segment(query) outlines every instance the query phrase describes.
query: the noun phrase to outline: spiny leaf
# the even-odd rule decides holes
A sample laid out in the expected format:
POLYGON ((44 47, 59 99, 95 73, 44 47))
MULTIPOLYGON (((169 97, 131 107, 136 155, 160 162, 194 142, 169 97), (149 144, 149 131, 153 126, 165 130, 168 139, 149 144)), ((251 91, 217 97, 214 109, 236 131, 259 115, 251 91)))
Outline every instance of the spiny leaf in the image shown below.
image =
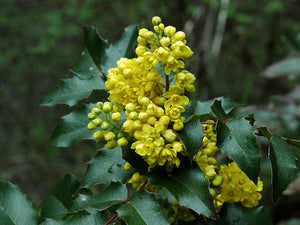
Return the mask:
POLYGON ((63 117, 62 118, 62 119, 56 127, 51 137, 50 144, 60 147, 67 147, 71 146, 81 140, 86 139, 92 139, 94 131, 87 129, 87 125, 90 121, 87 117, 88 113, 97 105, 93 104, 90 104, 88 105, 84 105, 80 107, 76 110, 69 114, 63 117))
POLYGON ((117 61, 122 57, 128 58, 132 58, 134 55, 134 50, 133 46, 136 42, 138 35, 137 25, 132 25, 127 27, 126 27, 122 36, 120 40, 113 44, 108 47, 105 51, 105 57, 102 58, 101 63, 101 71, 105 74, 107 74, 107 71, 111 68, 113 68, 117 66, 117 61))
POLYGON ((57 219, 61 217, 65 214, 66 214, 69 208, 71 207, 72 203, 72 198, 76 191, 79 185, 79 183, 76 178, 72 175, 66 175, 63 181, 52 186, 50 190, 50 193, 46 200, 42 202, 40 206, 42 219, 49 218, 53 218, 57 219))
POLYGON ((229 118, 229 117, 225 111, 224 110, 222 106, 222 102, 218 100, 215 100, 213 104, 212 104, 210 108, 211 108, 212 112, 216 115, 219 120, 223 120, 229 118))
POLYGON ((185 145, 191 159, 196 154, 197 150, 202 144, 203 137, 205 136, 203 130, 203 126, 202 126, 197 118, 193 118, 188 122, 184 124, 184 129, 180 131, 177 132, 178 135, 185 145))
POLYGON ((108 208, 113 205, 124 202, 128 197, 126 196, 128 195, 126 186, 117 182, 112 182, 108 187, 99 194, 97 195, 87 195, 79 194, 78 198, 75 199, 73 205, 70 210, 73 211, 81 210, 87 208, 97 208, 98 210, 102 210, 108 208))
POLYGON ((76 76, 73 77, 68 79, 63 80, 55 89, 42 99, 41 104, 41 105, 48 106, 54 106, 54 105, 62 103, 71 106, 77 105, 79 101, 87 97, 91 94, 94 89, 105 89, 105 84, 103 80, 100 76, 95 75, 85 79, 82 79, 76 76))
POLYGON ((162 186, 166 188, 178 201, 180 205, 187 207, 193 210, 199 214, 206 215, 204 216, 216 218, 216 211, 210 194, 208 188, 208 182, 205 178, 203 172, 197 167, 188 167, 190 168, 185 168, 178 171, 173 176, 154 174, 149 175, 149 182, 152 184, 162 186))
POLYGON ((127 224, 134 225, 153 225, 151 224, 160 225, 165 225, 170 224, 166 217, 163 210, 159 204, 155 199, 153 195, 144 191, 138 191, 130 198, 130 202, 125 204, 118 208, 117 212, 119 217, 123 219, 127 224))
POLYGON ((10 183, 0 183, 0 218, 1 224, 10 225, 10 224, 15 225, 20 225, 37 224, 39 219, 39 213, 35 206, 21 190, 17 186, 10 183))
POLYGON ((295 74, 299 75, 300 73, 300 57, 297 57, 293 58, 289 58, 276 63, 268 67, 263 73, 265 77, 269 78, 273 78, 280 77, 291 74, 295 74))
POLYGON ((245 118, 233 118, 228 120, 224 123, 219 121, 217 124, 217 144, 220 148, 221 152, 229 157, 235 161, 242 171, 243 170, 248 176, 248 177, 256 183, 260 169, 260 157, 259 150, 258 146, 256 142, 256 138, 253 132, 252 127, 249 123, 245 118))
POLYGON ((95 184, 108 183, 112 181, 124 183, 130 178, 131 172, 126 171, 124 168, 126 161, 122 159, 122 152, 119 146, 114 149, 109 149, 105 148, 101 149, 96 156, 92 158, 92 160, 88 163, 88 167, 80 186, 83 187, 89 187, 95 184))
POLYGON ((273 199, 275 203, 277 202, 280 196, 287 186, 292 180, 293 178, 293 174, 296 167, 295 162, 295 157, 290 147, 284 139, 278 136, 274 135, 273 135, 270 141, 270 157, 272 168, 272 179, 273 195, 273 199))
POLYGON ((95 225, 104 224, 105 219, 104 216, 99 213, 97 214, 87 215, 89 214, 84 214, 80 213, 79 215, 75 215, 65 220, 51 219, 46 219, 44 223, 40 224, 43 225, 84 225, 95 225), (101 222, 103 223, 98 223, 101 222))

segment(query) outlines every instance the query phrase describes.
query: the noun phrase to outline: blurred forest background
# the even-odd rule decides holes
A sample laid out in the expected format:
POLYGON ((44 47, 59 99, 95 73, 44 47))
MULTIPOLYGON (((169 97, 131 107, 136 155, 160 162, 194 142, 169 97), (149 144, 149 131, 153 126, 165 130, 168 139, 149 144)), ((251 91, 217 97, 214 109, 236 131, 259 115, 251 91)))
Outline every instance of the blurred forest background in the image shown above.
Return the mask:
MULTIPOLYGON (((151 18, 155 15, 160 16, 164 24, 174 26, 186 32, 189 45, 194 52, 194 56, 187 62, 188 68, 198 77, 197 92, 193 95, 204 101, 219 96, 227 97, 248 106, 243 108, 244 111, 252 110, 259 122, 268 126, 272 132, 293 138, 300 138, 300 77, 288 71, 274 72, 270 65, 288 58, 297 59, 288 69, 299 63, 300 49, 300 0, 263 0, 259 1, 219 0, 135 0, 121 1, 99 0, 71 0, 67 1, 53 0, 0 0, 0 7, 0 123, 0 179, 10 181, 18 185, 37 205, 46 197, 50 186, 63 178, 64 174, 71 173, 79 177, 84 173, 87 161, 95 154, 95 144, 91 141, 82 142, 71 148, 60 149, 48 144, 51 133, 59 119, 70 109, 63 105, 52 108, 39 106, 40 100, 56 86, 61 79, 68 77, 72 63, 81 52, 83 45, 83 25, 93 25, 98 28, 101 35, 111 43, 119 39, 125 27, 131 24, 143 22, 146 27, 151 28, 151 18)), ((297 206, 299 211, 299 200, 297 206)))

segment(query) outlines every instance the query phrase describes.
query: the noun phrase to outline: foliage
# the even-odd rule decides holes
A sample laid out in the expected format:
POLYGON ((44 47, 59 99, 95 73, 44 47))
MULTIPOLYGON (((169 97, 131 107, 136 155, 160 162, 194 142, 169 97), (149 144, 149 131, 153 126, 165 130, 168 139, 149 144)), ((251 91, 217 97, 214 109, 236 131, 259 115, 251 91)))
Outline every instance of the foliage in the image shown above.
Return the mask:
MULTIPOLYGON (((215 162, 207 169, 194 161, 200 151, 204 150, 207 144, 204 140, 209 139, 210 143, 214 143, 214 139, 222 154, 223 160, 232 160, 238 165, 240 174, 248 178, 242 181, 259 186, 260 158, 262 153, 256 141, 256 136, 265 136, 269 142, 269 146, 272 175, 273 201, 277 202, 281 194, 292 180, 295 167, 295 156, 289 144, 299 146, 299 141, 281 137, 272 133, 265 127, 255 127, 255 119, 252 114, 243 115, 233 113, 238 104, 231 100, 222 97, 204 102, 197 99, 190 103, 185 105, 184 122, 184 128, 179 129, 173 126, 173 131, 187 153, 180 155, 181 166, 177 165, 171 168, 164 164, 154 167, 133 151, 128 153, 128 147, 117 147, 111 150, 107 140, 107 147, 101 147, 96 156, 89 162, 88 167, 81 181, 71 175, 67 175, 63 181, 53 186, 48 197, 39 207, 41 215, 33 204, 17 187, 9 183, 1 183, 0 190, 0 219, 10 224, 100 224, 109 223, 113 220, 120 224, 158 224, 181 223, 186 223, 190 220, 195 220, 199 224, 260 224, 262 220, 267 224, 271 224, 271 219, 264 211, 262 207, 252 208, 245 208, 242 200, 226 202, 215 197, 220 194, 219 186, 222 181, 218 182, 219 177, 216 173, 218 169, 215 162), (128 183, 134 184, 134 175, 138 173, 148 178, 134 191, 128 183), (129 161, 136 171, 128 171, 123 169, 129 161), (104 184, 103 190, 95 193, 95 184, 104 184), (12 201, 21 210, 12 209, 12 201), (131 155, 135 160, 136 165, 130 161, 131 155), (215 131, 206 131, 215 127, 215 131), (175 207, 177 201, 180 206, 175 207), (180 209, 184 212, 181 216, 180 209)), ((117 66, 117 60, 123 57, 133 58, 138 32, 136 25, 132 25, 126 28, 122 37, 119 41, 113 44, 108 44, 93 27, 84 27, 84 34, 85 45, 82 53, 75 61, 72 71, 74 76, 65 80, 55 89, 42 100, 42 104, 52 106, 61 103, 74 106, 84 99, 85 103, 64 117, 54 130, 51 142, 57 146, 69 147, 81 140, 95 138, 94 128, 86 128, 89 122, 88 113, 98 107, 97 101, 89 98, 94 91, 106 92, 107 69, 117 66)), ((162 74, 166 83, 169 71, 165 70, 162 74)), ((107 98, 106 94, 100 98, 107 98)), ((166 85, 167 92, 170 87, 166 85)), ((100 140, 100 144, 106 144, 100 140)))

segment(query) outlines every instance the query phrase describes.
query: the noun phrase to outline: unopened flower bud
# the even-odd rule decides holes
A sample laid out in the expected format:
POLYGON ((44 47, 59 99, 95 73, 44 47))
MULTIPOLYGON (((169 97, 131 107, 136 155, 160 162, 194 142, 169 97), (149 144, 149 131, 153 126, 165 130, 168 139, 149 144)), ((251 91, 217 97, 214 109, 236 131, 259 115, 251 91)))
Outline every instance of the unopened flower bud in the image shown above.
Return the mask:
POLYGON ((139 173, 137 172, 135 173, 134 173, 131 179, 132 181, 137 183, 138 182, 140 181, 141 177, 139 173))
POLYGON ((124 137, 120 138, 117 140, 118 145, 121 147, 123 147, 127 145, 128 143, 127 139, 124 137))
POLYGON ((138 119, 138 115, 140 115, 135 111, 133 111, 129 113, 128 118, 132 120, 134 120, 138 119))
POLYGON ((163 135, 163 136, 167 142, 171 142, 175 141, 176 137, 177 137, 175 133, 170 129, 166 130, 164 134, 163 135))
POLYGON ((162 30, 163 32, 164 28, 165 28, 163 23, 160 23, 158 26, 159 30, 162 30))
POLYGON ((168 36, 172 37, 175 33, 176 32, 176 28, 172 26, 168 26, 164 28, 164 33, 167 37, 168 36))
POLYGON ((106 141, 110 141, 114 139, 116 135, 112 132, 111 131, 106 133, 105 132, 104 137, 106 141))
POLYGON ((101 126, 102 122, 103 122, 101 118, 97 117, 99 118, 96 118, 92 121, 94 122, 96 126, 101 126))
POLYGON ((88 123, 87 128, 90 130, 95 130, 97 127, 97 125, 92 121, 88 123))
POLYGON ((101 125, 101 129, 103 130, 107 130, 109 127, 110 126, 108 122, 103 122, 101 125))
POLYGON ((216 190, 213 188, 209 188, 209 191, 212 197, 215 197, 217 194, 216 190))
POLYGON ((146 106, 148 106, 150 103, 150 99, 146 97, 141 97, 143 98, 139 98, 138 101, 141 105, 146 106))
POLYGON ((104 108, 103 107, 103 102, 98 102, 96 106, 100 109, 104 108))
POLYGON ((125 109, 129 112, 134 111, 136 108, 135 104, 131 103, 128 103, 125 107, 125 109))
POLYGON ((146 121, 147 120, 149 116, 148 113, 144 112, 140 112, 138 116, 138 119, 142 121, 146 121))
POLYGON ((97 115, 99 115, 101 113, 101 109, 96 107, 97 108, 93 108, 92 110, 92 114, 93 113, 97 115))
POLYGON ((126 162, 124 166, 124 169, 127 171, 131 171, 133 168, 130 163, 126 162))
POLYGON ((222 177, 218 175, 219 176, 215 176, 215 177, 212 181, 212 182, 214 186, 218 186, 222 184, 223 180, 223 178, 222 177))
POLYGON ((115 122, 119 122, 121 119, 121 114, 118 112, 114 112, 116 113, 112 113, 112 120, 115 122))
POLYGON ((161 22, 161 18, 157 16, 154 16, 152 19, 152 24, 155 26, 160 24, 161 22))
POLYGON ((112 111, 113 113, 117 112, 121 112, 122 108, 120 105, 113 105, 112 111))
POLYGON ((95 119, 97 115, 94 113, 89 113, 88 116, 89 119, 91 120, 95 119))
POLYGON ((104 140, 104 136, 102 131, 98 130, 99 131, 94 132, 93 136, 95 140, 104 140))
POLYGON ((211 179, 216 176, 216 173, 214 169, 210 169, 206 171, 205 170, 205 175, 210 179, 211 179))
POLYGON ((170 44, 170 38, 168 37, 164 37, 160 40, 160 44, 164 47, 168 47, 170 44))
POLYGON ((139 36, 142 36, 140 37, 145 38, 145 34, 149 31, 145 28, 143 28, 139 30, 139 36))
POLYGON ((180 41, 184 40, 186 36, 184 32, 180 31, 179 31, 175 33, 174 36, 174 37, 176 41, 180 41))
POLYGON ((110 102, 105 102, 103 106, 103 109, 102 109, 104 113, 108 113, 112 111, 112 103, 110 102))
POLYGON ((159 120, 162 124, 167 125, 169 124, 170 120, 170 118, 168 116, 164 115, 165 116, 161 116, 159 120))
POLYGON ((107 147, 108 149, 112 149, 116 147, 117 146, 117 142, 114 140, 109 141, 107 143, 107 147))

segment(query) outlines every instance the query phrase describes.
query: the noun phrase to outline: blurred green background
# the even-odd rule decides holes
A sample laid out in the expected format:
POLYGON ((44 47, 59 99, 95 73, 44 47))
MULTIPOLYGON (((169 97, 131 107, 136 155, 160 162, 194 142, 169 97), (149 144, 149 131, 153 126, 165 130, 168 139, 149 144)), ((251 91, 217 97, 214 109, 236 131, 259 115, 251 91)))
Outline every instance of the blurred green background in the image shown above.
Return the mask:
POLYGON ((150 0, 145 1, 133 0, 124 1, 98 0, 71 0, 67 1, 53 0, 0 0, 0 7, 0 122, 0 179, 10 181, 20 186, 23 191, 38 205, 46 196, 50 186, 59 180, 67 173, 72 173, 78 177, 84 173, 87 161, 95 154, 95 144, 91 142, 82 142, 71 148, 59 149, 48 144, 51 133, 62 115, 68 112, 68 107, 62 105, 51 108, 38 106, 41 99, 55 87, 61 79, 70 76, 69 71, 75 58, 80 54, 83 46, 82 25, 93 25, 98 28, 101 35, 111 43, 119 39, 125 27, 131 24, 143 22, 146 27, 151 28, 151 18, 155 15, 161 16, 164 25, 171 25, 186 32, 188 43, 195 55, 186 63, 188 67, 197 77, 197 91, 193 96, 205 100, 220 96, 224 96, 249 106, 242 109, 255 111, 258 122, 268 125, 277 134, 300 139, 300 106, 299 76, 290 74, 266 76, 262 72, 272 64, 289 57, 299 57, 300 49, 300 1, 292 0, 263 0, 259 1, 219 0, 150 0))

